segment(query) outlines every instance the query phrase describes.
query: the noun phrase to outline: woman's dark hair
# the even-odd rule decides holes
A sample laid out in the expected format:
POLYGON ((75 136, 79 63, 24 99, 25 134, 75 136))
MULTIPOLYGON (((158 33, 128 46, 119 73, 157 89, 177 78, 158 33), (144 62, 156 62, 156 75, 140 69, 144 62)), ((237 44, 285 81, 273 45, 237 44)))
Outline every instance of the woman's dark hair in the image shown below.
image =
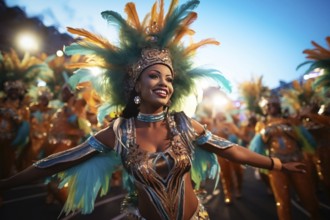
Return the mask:
POLYGON ((127 119, 132 117, 136 117, 138 115, 139 111, 138 105, 134 103, 134 97, 139 95, 135 90, 134 88, 130 94, 130 96, 128 102, 125 107, 121 115, 122 117, 127 119))

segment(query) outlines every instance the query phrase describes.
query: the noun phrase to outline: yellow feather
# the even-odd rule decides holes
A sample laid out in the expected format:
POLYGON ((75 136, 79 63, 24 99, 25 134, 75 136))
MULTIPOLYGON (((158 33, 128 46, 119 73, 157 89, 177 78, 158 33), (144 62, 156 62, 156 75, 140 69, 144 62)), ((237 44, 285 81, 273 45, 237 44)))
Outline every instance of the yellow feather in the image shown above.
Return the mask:
MULTIPOLYGON (((25 53, 23 58, 19 65, 20 70, 22 70, 26 69, 31 66, 37 63, 38 63, 36 58, 35 57, 31 57, 28 53, 25 53)), ((19 60, 16 61, 19 62, 19 60)))
POLYGON ((150 18, 150 13, 147 13, 142 22, 142 25, 141 25, 143 29, 143 30, 148 26, 148 22, 150 18))
POLYGON ((193 53, 194 52, 200 47, 208 44, 219 45, 220 45, 220 42, 217 41, 213 39, 205 39, 197 43, 192 44, 188 47, 185 50, 184 55, 188 55, 193 53))
POLYGON ((116 47, 111 44, 110 44, 108 40, 102 37, 92 33, 84 29, 67 27, 67 29, 70 33, 85 37, 84 40, 94 43, 102 47, 107 49, 111 49, 114 50, 115 48, 116 47))
MULTIPOLYGON (((17 54, 16 51, 12 49, 10 52, 10 57, 12 61, 13 67, 16 69, 20 69, 21 67, 21 63, 17 54)), ((27 53, 24 54, 27 55, 27 53)))
POLYGON ((184 36, 188 35, 192 36, 191 35, 195 34, 195 31, 192 30, 186 27, 182 27, 178 34, 177 34, 173 40, 172 44, 178 44, 179 42, 184 36))
POLYGON ((182 23, 182 24, 175 37, 173 40, 173 44, 177 44, 185 35, 193 35, 195 32, 187 27, 191 24, 197 19, 197 13, 193 12, 191 13, 190 13, 182 23))
POLYGON ((70 69, 87 68, 98 67, 103 68, 107 68, 110 66, 103 63, 97 63, 97 64, 93 62, 84 62, 82 63, 72 63, 64 64, 65 66, 65 68, 70 69))
POLYGON ((3 55, 4 63, 3 61, 4 69, 5 69, 9 71, 13 68, 10 67, 12 66, 12 62, 9 56, 9 54, 4 53, 3 55))
POLYGON ((158 23, 160 29, 164 28, 163 27, 164 15, 164 0, 160 0, 159 12, 158 19, 157 23, 158 23))
POLYGON ((192 12, 182 21, 182 25, 187 26, 191 25, 197 18, 197 14, 196 12, 192 12))
POLYGON ((158 20, 157 8, 158 4, 156 1, 153 5, 151 12, 151 17, 150 21, 149 26, 152 26, 154 22, 157 22, 158 20))
POLYGON ((128 17, 127 19, 130 24, 138 30, 141 30, 141 27, 139 17, 137 13, 136 8, 134 3, 131 2, 126 4, 125 9, 124 9, 128 17))
POLYGON ((308 80, 304 83, 303 87, 307 94, 309 95, 313 93, 312 86, 313 81, 314 80, 310 79, 308 80))
POLYGON ((296 80, 295 79, 292 83, 292 86, 295 90, 300 91, 301 89, 301 87, 298 81, 296 80))
POLYGON ((84 57, 82 55, 78 54, 73 54, 75 55, 70 56, 70 63, 77 63, 75 62, 83 61, 84 57))

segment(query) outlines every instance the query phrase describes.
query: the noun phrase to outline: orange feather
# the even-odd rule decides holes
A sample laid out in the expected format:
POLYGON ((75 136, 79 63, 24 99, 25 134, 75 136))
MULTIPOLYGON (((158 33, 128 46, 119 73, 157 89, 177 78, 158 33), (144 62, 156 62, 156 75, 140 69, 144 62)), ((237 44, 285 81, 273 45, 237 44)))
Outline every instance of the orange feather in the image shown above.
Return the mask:
POLYGON ((162 29, 163 25, 164 17, 164 0, 160 0, 159 12, 158 19, 157 23, 158 23, 160 29, 162 29))
POLYGON ((141 30, 141 27, 139 17, 137 13, 136 8, 134 3, 131 2, 126 4, 125 9, 124 9, 128 17, 127 19, 132 25, 134 27, 139 30, 141 30))
POLYGON ((208 44, 219 45, 220 45, 220 42, 217 41, 213 39, 208 38, 210 39, 205 39, 200 41, 200 42, 192 44, 188 47, 186 49, 184 53, 186 55, 192 54, 194 52, 200 47, 208 44))
POLYGON ((70 33, 85 37, 84 40, 94 43, 104 48, 110 49, 114 50, 115 48, 116 47, 111 44, 110 44, 108 40, 102 37, 92 33, 84 29, 76 28, 67 27, 67 29, 70 33))
POLYGON ((157 19, 158 14, 157 13, 157 8, 158 4, 156 1, 153 5, 151 12, 151 19, 149 25, 150 26, 152 26, 154 22, 155 22, 159 19, 157 19))
POLYGON ((197 18, 197 13, 193 12, 189 14, 183 22, 182 20, 182 24, 179 30, 178 30, 176 35, 173 41, 174 44, 176 44, 186 35, 193 35, 195 32, 187 27, 194 22, 197 18))

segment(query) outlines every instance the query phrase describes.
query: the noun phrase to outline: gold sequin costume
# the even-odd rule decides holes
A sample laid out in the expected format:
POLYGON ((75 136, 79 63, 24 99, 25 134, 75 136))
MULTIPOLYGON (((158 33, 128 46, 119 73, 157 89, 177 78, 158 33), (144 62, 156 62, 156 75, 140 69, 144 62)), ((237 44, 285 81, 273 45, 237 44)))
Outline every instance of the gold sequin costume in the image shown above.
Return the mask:
MULTIPOLYGON (((121 156, 122 163, 129 176, 130 180, 136 188, 141 189, 146 193, 157 211, 161 219, 167 220, 178 219, 182 219, 184 211, 184 204, 189 202, 184 200, 185 188, 185 178, 182 177, 189 172, 193 164, 195 147, 194 142, 198 144, 208 144, 220 149, 224 149, 235 145, 227 140, 216 136, 207 131, 201 136, 197 136, 187 116, 182 112, 168 115, 166 119, 172 135, 171 143, 165 151, 154 153, 149 152, 139 149, 136 142, 134 118, 127 119, 121 118, 116 119, 113 124, 113 128, 117 137, 114 152, 121 156)), ((64 162, 79 160, 84 157, 88 157, 96 152, 104 153, 110 150, 92 136, 88 141, 77 147, 51 156, 41 160, 33 165, 39 168, 47 168, 64 162)), ((146 219, 140 215, 137 202, 137 192, 129 195, 135 194, 136 198, 130 198, 131 201, 136 201, 131 204, 127 204, 124 211, 128 214, 133 214, 135 219, 146 219)), ((191 220, 200 220, 209 219, 208 215, 200 201, 191 220)), ((127 203, 126 199, 123 203, 127 203)))
MULTIPOLYGON (((195 134, 191 127, 188 127, 184 124, 190 124, 187 120, 186 116, 182 113, 178 113, 174 115, 170 115, 167 119, 172 136, 170 145, 165 151, 152 153, 140 149, 135 142, 136 138, 134 122, 134 118, 126 119, 120 123, 122 128, 117 129, 118 140, 123 140, 124 145, 118 141, 115 147, 117 151, 121 153, 123 164, 126 170, 134 178, 134 184, 145 192, 153 203, 161 219, 182 219, 184 206, 184 180, 183 176, 190 171, 193 151, 194 147, 191 139, 195 134)), ((198 209, 191 219, 209 219, 207 213, 199 201, 198 209)), ((218 137, 216 141, 219 147, 230 147, 232 143, 218 137)), ((133 211, 139 218, 143 219, 137 210, 133 211)))
POLYGON ((124 133, 127 137, 126 145, 129 148, 123 148, 122 156, 126 170, 134 177, 134 181, 137 187, 144 190, 153 202, 160 216, 164 219, 180 219, 182 218, 184 186, 184 174, 190 170, 191 166, 191 149, 187 148, 182 141, 178 132, 174 126, 173 118, 169 116, 170 122, 172 139, 169 147, 163 152, 159 152, 153 153, 142 150, 136 145, 135 141, 136 137, 135 133, 134 118, 128 119, 125 124, 128 128, 124 129, 124 133))
MULTIPOLYGON (((299 196, 299 197, 303 205, 311 215, 311 219, 317 219, 318 213, 318 203, 312 183, 310 170, 308 169, 306 174, 302 175, 298 173, 287 173, 271 170, 269 174, 270 183, 274 194, 277 205, 278 218, 282 220, 287 219, 291 219, 291 214, 290 195, 289 191, 291 184, 299 196)), ((288 119, 278 118, 269 118, 266 124, 262 125, 258 123, 258 127, 261 129, 259 133, 265 146, 268 150, 268 155, 270 156, 279 158, 284 163, 293 161, 298 162, 305 162, 302 151, 302 137, 298 134, 297 129, 298 127, 288 119)))

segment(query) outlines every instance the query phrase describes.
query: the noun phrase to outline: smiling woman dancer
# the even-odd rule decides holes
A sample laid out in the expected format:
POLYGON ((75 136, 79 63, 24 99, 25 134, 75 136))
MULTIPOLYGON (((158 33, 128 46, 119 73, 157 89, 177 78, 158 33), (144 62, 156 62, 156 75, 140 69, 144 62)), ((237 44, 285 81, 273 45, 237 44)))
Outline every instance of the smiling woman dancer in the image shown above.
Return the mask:
MULTIPOLYGON (((207 44, 218 44, 216 40, 208 39, 185 47, 181 40, 183 36, 195 33, 188 27, 198 16, 193 10, 200 1, 190 1, 178 7, 177 1, 172 1, 167 14, 163 10, 164 2, 160 1, 153 6, 149 17, 140 23, 134 3, 128 3, 124 9, 128 16, 127 21, 114 11, 105 11, 101 15, 110 22, 117 24, 120 30, 120 46, 116 46, 103 39, 84 30, 69 28, 69 32, 83 36, 77 43, 65 49, 68 55, 78 53, 90 56, 89 62, 80 64, 80 70, 71 78, 75 84, 90 80, 95 90, 108 99, 108 107, 123 108, 121 116, 113 121, 110 126, 99 132, 77 147, 48 157, 37 162, 31 167, 11 178, 0 182, 0 189, 16 186, 32 180, 57 173, 63 180, 62 184, 68 183, 71 190, 65 208, 66 213, 80 209, 85 213, 93 211, 95 197, 100 190, 102 195, 107 192, 112 171, 122 164, 124 168, 124 178, 129 194, 124 205, 125 211, 136 219, 184 219, 210 219, 195 193, 194 188, 198 188, 201 181, 210 174, 217 176, 216 159, 213 153, 236 162, 262 168, 304 173, 304 165, 300 163, 282 163, 276 158, 271 158, 254 153, 245 148, 232 143, 211 133, 202 125, 186 116, 182 111, 173 111, 179 109, 183 99, 194 90, 194 79, 201 77, 209 77, 223 86, 228 82, 215 70, 211 69, 192 68, 191 56, 198 47, 207 44), (85 68, 92 66, 104 67, 105 71, 102 77, 92 77, 85 68)), ((101 110, 108 109, 102 105, 101 110)))

